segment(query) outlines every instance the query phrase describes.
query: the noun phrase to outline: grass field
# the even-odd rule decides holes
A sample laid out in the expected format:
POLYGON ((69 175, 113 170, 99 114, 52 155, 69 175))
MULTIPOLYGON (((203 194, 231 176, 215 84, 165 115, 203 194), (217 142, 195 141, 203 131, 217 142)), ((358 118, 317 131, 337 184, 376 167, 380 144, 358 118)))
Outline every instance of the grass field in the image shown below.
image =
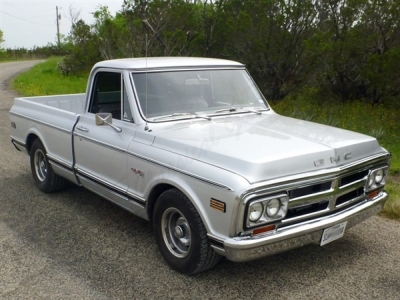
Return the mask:
POLYGON ((58 57, 51 57, 45 62, 35 66, 27 72, 20 75, 14 79, 12 85, 15 90, 22 95, 27 96, 56 95, 57 94, 84 93, 86 89, 87 78, 88 74, 80 76, 67 76, 60 74, 57 68, 57 64, 62 59, 58 57))
MULTIPOLYGON (((305 96, 293 97, 272 105, 273 109, 280 114, 308 120, 363 133, 376 137, 379 141, 381 145, 390 151, 392 155, 391 174, 387 189, 391 195, 389 200, 386 204, 384 210, 384 214, 390 217, 400 219, 400 109, 390 108, 382 106, 373 106, 369 104, 361 102, 350 102, 346 103, 331 101, 333 102, 319 102, 316 100, 310 101, 305 96)), ((88 73, 81 76, 66 76, 62 75, 58 72, 57 65, 61 58, 52 57, 45 62, 34 67, 29 71, 17 77, 13 82, 13 88, 17 90, 21 95, 28 96, 32 96, 75 93, 81 93, 85 92, 88 73)))

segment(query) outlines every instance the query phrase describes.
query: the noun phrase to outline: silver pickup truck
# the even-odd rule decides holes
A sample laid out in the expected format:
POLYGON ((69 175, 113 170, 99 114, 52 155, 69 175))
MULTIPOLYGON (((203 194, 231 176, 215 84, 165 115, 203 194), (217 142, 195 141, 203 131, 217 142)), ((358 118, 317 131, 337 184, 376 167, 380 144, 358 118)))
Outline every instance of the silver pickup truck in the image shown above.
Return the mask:
POLYGON ((164 58, 110 60, 97 63, 90 74, 86 94, 17 98, 10 111, 12 144, 29 155, 33 178, 38 188, 45 192, 53 192, 63 189, 69 181, 84 187, 140 217, 152 221, 158 246, 166 262, 174 269, 190 275, 211 268, 224 256, 235 262, 248 261, 309 244, 325 245, 343 236, 348 228, 379 212, 388 196, 384 189, 390 163, 390 154, 378 144, 375 138, 353 132, 278 115, 271 109, 242 64, 232 61, 203 58, 164 58))

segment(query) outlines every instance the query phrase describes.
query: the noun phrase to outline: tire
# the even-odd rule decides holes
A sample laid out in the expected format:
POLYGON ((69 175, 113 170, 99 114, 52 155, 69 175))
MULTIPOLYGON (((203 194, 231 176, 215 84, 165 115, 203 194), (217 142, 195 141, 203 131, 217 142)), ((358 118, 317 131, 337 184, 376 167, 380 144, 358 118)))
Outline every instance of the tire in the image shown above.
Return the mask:
POLYGON ((36 185, 42 192, 49 193, 59 191, 66 187, 67 181, 63 178, 55 174, 48 160, 45 149, 42 143, 38 138, 33 143, 30 153, 30 159, 31 171, 36 185))
POLYGON ((153 222, 157 244, 163 257, 172 269, 184 274, 194 274, 208 269, 214 266, 220 261, 221 257, 212 248, 208 239, 206 230, 200 216, 191 202, 183 193, 176 189, 170 189, 161 194, 157 201, 154 209, 153 222))

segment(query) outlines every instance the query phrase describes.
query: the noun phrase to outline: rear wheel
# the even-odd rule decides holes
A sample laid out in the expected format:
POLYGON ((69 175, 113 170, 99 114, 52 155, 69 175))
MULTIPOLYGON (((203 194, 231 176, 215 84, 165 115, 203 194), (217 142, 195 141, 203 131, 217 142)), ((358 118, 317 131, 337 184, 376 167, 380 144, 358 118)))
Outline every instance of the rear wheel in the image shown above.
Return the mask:
POLYGON ((210 268, 217 264, 220 260, 221 256, 214 251, 211 246, 207 236, 207 232, 198 212, 187 197, 183 193, 176 189, 170 189, 161 194, 155 206, 153 220, 157 244, 163 257, 172 268, 184 274, 194 274, 210 268))
POLYGON ((48 161, 45 148, 40 140, 36 139, 33 143, 30 154, 30 161, 31 169, 34 181, 38 188, 44 192, 49 193, 58 191, 62 189, 67 185, 67 181, 63 178, 55 174, 51 166, 48 161))

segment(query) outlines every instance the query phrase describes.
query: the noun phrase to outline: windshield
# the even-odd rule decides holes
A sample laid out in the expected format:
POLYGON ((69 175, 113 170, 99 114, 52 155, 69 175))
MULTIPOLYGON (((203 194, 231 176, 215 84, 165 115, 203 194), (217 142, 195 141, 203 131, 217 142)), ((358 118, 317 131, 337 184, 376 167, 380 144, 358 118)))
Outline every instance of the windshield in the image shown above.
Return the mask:
POLYGON ((268 109, 266 102, 260 93, 247 72, 241 68, 236 70, 207 70, 179 71, 136 73, 132 74, 137 95, 141 109, 146 118, 155 120, 161 116, 181 117, 193 114, 209 115, 216 114, 225 114, 233 112, 240 112, 243 107, 250 110, 268 109))

